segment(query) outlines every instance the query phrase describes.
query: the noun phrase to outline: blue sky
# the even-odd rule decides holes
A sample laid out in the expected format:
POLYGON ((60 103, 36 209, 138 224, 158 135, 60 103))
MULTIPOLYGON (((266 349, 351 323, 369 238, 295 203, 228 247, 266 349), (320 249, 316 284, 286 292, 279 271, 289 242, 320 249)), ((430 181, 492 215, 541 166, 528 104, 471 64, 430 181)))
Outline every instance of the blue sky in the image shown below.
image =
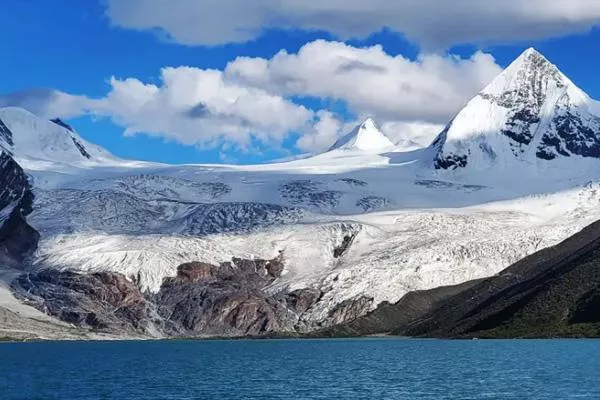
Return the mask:
POLYGON ((463 0, 448 0, 463 11, 434 6, 436 2, 404 0, 393 6, 375 1, 350 0, 345 7, 335 0, 307 1, 305 7, 296 2, 257 1, 255 8, 237 0, 208 1, 172 0, 169 7, 164 0, 5 0, 0 17, 0 34, 3 39, 0 89, 4 105, 21 105, 44 117, 59 116, 68 120, 85 139, 100 144, 118 156, 172 163, 207 162, 255 163, 306 152, 322 151, 361 117, 373 116, 395 140, 412 137, 418 131, 424 141, 492 77, 529 46, 536 47, 591 96, 600 99, 600 83, 598 79, 600 31, 594 27, 600 19, 600 7, 589 1, 571 1, 568 10, 561 9, 567 2, 550 0, 544 3, 550 11, 541 16, 518 7, 519 1, 506 0, 500 10, 477 6, 466 9, 470 3, 463 0), (458 12, 451 23, 434 17, 438 13, 458 12), (241 7, 239 21, 229 15, 229 7, 241 7), (342 66, 349 79, 338 79, 342 66), (274 56, 283 49, 288 53, 274 61, 274 56), (430 83, 440 81, 439 94, 430 83), (249 57, 251 62, 235 62, 240 57, 249 57), (161 72, 164 67, 173 67, 169 75, 161 72))

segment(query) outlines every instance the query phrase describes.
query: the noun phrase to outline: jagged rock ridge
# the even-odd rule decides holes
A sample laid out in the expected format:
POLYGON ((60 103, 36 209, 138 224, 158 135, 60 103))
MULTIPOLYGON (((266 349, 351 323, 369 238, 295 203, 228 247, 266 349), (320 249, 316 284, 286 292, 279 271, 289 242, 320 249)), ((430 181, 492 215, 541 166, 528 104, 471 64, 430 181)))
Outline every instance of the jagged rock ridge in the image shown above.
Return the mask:
POLYGON ((13 137, 12 133, 8 128, 5 123, 1 120, 0 121, 0 140, 2 140, 5 144, 6 149, 4 150, 8 151, 10 147, 14 145, 13 137))
POLYGON ((32 208, 34 196, 28 177, 18 163, 13 160, 11 156, 4 152, 0 152, 0 265, 19 265, 27 254, 34 250, 37 245, 39 234, 27 224, 25 217, 32 212, 32 208))

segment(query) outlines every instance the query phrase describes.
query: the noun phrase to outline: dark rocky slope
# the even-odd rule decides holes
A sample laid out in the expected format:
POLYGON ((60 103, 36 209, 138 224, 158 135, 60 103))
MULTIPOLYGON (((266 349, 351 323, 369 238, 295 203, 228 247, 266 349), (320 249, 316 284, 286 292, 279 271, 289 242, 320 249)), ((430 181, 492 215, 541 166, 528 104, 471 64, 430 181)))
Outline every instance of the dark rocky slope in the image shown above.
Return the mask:
POLYGON ((42 311, 61 320, 77 326, 93 328, 114 333, 146 333, 150 334, 153 330, 153 324, 157 318, 153 318, 153 307, 143 296, 136 285, 118 274, 101 272, 90 274, 78 274, 73 272, 45 269, 32 273, 21 274, 12 284, 12 288, 18 297, 42 311))
POLYGON ((518 262, 497 275, 484 281, 452 298, 425 317, 415 322, 407 329, 398 329, 396 333, 419 336, 452 337, 543 337, 600 336, 600 308, 598 304, 600 289, 600 222, 596 222, 560 244, 536 253, 518 262))
POLYGON ((565 337, 579 336, 594 337, 600 336, 600 239, 600 222, 596 222, 558 245, 538 252, 520 261, 498 274, 453 297, 428 315, 415 322, 406 329, 398 329, 396 333, 418 336, 451 337, 565 337))
POLYGON ((21 265, 27 255, 36 248, 39 238, 39 234, 27 224, 25 217, 32 212, 33 195, 28 178, 23 170, 8 153, 0 151, 0 267, 17 267, 21 265))
POLYGON ((325 337, 353 337, 382 334, 389 334, 394 331, 407 328, 412 322, 430 312, 453 296, 475 285, 481 281, 477 280, 467 282, 459 285, 407 293, 399 302, 392 304, 386 302, 382 303, 374 310, 349 322, 313 332, 310 336, 325 337))

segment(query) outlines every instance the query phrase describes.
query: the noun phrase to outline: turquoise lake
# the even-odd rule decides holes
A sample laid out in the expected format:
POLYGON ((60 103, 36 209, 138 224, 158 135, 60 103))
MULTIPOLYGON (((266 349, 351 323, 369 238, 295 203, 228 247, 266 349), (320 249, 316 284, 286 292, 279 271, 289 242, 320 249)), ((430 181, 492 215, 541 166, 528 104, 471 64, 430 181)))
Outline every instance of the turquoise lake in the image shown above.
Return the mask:
POLYGON ((413 340, 378 338, 350 340, 250 340, 226 341, 80 342, 0 343, 0 400, 35 399, 314 399, 600 399, 600 340, 465 341, 413 340))

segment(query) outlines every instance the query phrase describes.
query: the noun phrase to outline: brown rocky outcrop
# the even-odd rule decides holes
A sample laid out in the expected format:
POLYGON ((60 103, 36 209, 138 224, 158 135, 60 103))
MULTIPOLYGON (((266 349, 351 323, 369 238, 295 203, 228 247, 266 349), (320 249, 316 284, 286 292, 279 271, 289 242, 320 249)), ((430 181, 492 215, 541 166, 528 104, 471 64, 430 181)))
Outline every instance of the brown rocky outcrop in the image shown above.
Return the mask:
POLYGON ((293 331, 300 315, 311 307, 320 297, 320 291, 313 289, 303 289, 288 294, 268 294, 264 289, 280 276, 284 267, 282 257, 270 260, 234 258, 219 265, 195 262, 180 265, 176 276, 165 279, 158 293, 142 293, 135 282, 119 274, 102 272, 85 274, 47 269, 22 274, 13 284, 13 290, 17 296, 43 311, 64 321, 97 331, 139 333, 155 336, 259 336, 293 331))
POLYGON ((17 296, 39 309, 66 322, 93 329, 114 332, 151 333, 154 329, 153 307, 144 297, 136 285, 119 274, 102 272, 87 274, 80 274, 68 271, 60 271, 45 269, 32 273, 21 274, 13 283, 12 288, 17 296))
POLYGON ((263 289, 278 277, 283 269, 283 261, 279 258, 268 260, 251 260, 235 258, 230 262, 223 263, 219 266, 196 262, 179 265, 177 277, 165 279, 159 292, 151 298, 157 305, 158 314, 166 321, 166 328, 170 334, 191 336, 204 335, 223 335, 230 336, 261 335, 280 331, 292 326, 293 314, 286 307, 284 303, 266 294, 263 289))

